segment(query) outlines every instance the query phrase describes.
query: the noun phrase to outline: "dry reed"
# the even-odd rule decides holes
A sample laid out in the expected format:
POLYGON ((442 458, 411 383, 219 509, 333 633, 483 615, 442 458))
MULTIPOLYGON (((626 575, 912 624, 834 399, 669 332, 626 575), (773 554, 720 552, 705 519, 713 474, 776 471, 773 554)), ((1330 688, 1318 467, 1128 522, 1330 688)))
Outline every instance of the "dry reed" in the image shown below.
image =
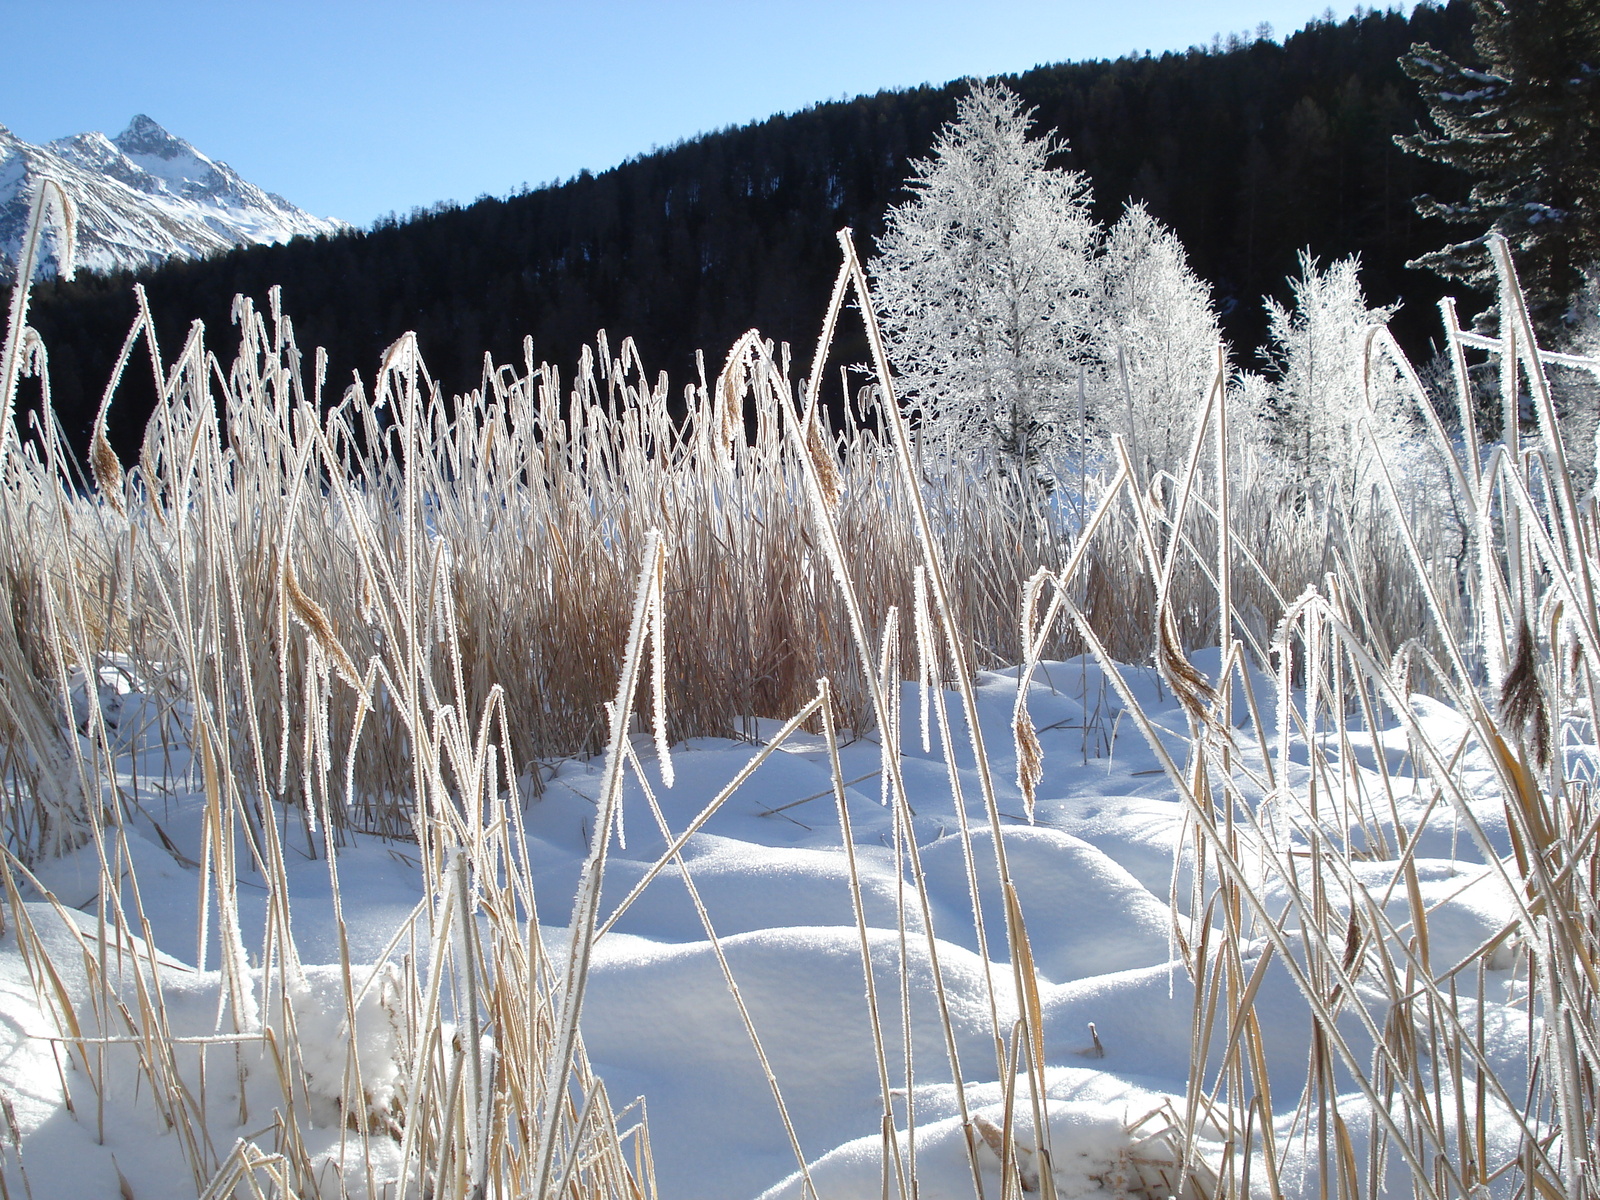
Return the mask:
MULTIPOLYGON (((1594 1195, 1596 942, 1596 820, 1562 753, 1578 729, 1591 734, 1600 634, 1593 589, 1594 506, 1574 491, 1541 362, 1504 252, 1506 332, 1491 344, 1448 326, 1460 386, 1467 348, 1498 354, 1512 405, 1525 378, 1540 422, 1536 440, 1460 464, 1435 421, 1455 506, 1419 509, 1388 479, 1383 524, 1283 498, 1231 437, 1222 359, 1186 469, 1139 484, 1125 456, 1084 489, 1093 513, 920 455, 899 410, 849 236, 812 372, 796 385, 786 350, 746 334, 715 381, 691 385, 679 410, 627 340, 613 353, 603 333, 569 384, 550 363, 486 364, 481 388, 446 399, 407 336, 390 348, 375 379, 325 404, 320 355, 310 379, 275 291, 266 311, 238 302, 239 351, 225 367, 197 326, 169 364, 142 304, 117 372, 143 339, 160 392, 138 460, 125 469, 105 445, 103 405, 91 448, 92 495, 76 486, 64 438, 50 422, 0 444, 0 554, 11 604, 0 631, 6 901, 40 993, 95 1094, 115 1071, 139 1073, 179 1134, 200 1195, 313 1191, 321 1171, 294 1116, 314 1106, 296 1021, 308 981, 289 931, 285 839, 326 860, 337 904, 339 855, 351 830, 415 839, 428 899, 395 938, 427 947, 424 965, 362 973, 344 950, 339 975, 346 1026, 388 1022, 398 1076, 380 1095, 350 1053, 334 1091, 347 1128, 338 1155, 373 1193, 386 1169, 432 1195, 651 1195, 646 1130, 628 1147, 578 1036, 588 954, 616 918, 597 909, 611 816, 631 759, 629 713, 653 717, 663 766, 671 739, 735 732, 742 716, 788 720, 747 769, 666 851, 648 881, 781 740, 809 721, 828 738, 843 845, 852 846, 837 731, 879 729, 902 869, 899 953, 919 939, 939 981, 938 945, 896 747, 900 679, 953 684, 965 714, 1007 915, 1005 930, 984 930, 965 801, 957 803, 983 960, 1009 960, 1019 1019, 1011 1024, 989 977, 996 1068, 1039 1140, 965 1121, 974 1188, 982 1193, 978 1146, 995 1134, 1010 1196, 1027 1187, 1052 1196, 1040 1001, 976 713, 975 670, 1091 650, 1107 663, 1155 659, 1193 719, 1189 762, 1165 761, 1189 809, 1198 864, 1178 944, 1195 985, 1194 1074, 1160 1186, 1202 1196, 1279 1194, 1287 1161, 1254 1002, 1267 969, 1287 970, 1304 994, 1316 1044, 1293 1129, 1342 1198, 1381 1193, 1397 1163, 1414 1195, 1594 1195), (206 1053, 169 1029, 161 965, 119 840, 142 795, 166 788, 204 795, 206 918, 215 923, 227 1026, 214 1046, 239 1079, 268 1063, 283 1121, 257 1142, 215 1145, 203 1100, 206 1053), (605 752, 605 799, 562 963, 546 958, 518 815, 551 759, 605 752), (1517 900, 1518 920, 1462 963, 1433 962, 1413 866, 1417 838, 1448 815, 1468 827, 1517 900), (103 868, 99 932, 79 937, 93 1002, 75 1007, 22 898, 36 859, 91 842, 103 868), (865 311, 886 436, 826 421, 821 368, 851 290, 865 311), (1432 743, 1409 703, 1417 689, 1448 698, 1493 763, 1514 841, 1504 856, 1481 831, 1454 769, 1463 749, 1432 743), (1502 1081, 1480 1050, 1486 963, 1509 947, 1528 965, 1528 1078, 1502 1081), (1350 724, 1405 727, 1434 804, 1408 823, 1389 774, 1378 793, 1348 766, 1350 724), (243 872, 264 880, 271 898, 265 944, 244 947, 235 898, 243 872), (1357 866, 1385 846, 1409 908, 1398 925, 1357 866), (132 737, 186 752, 140 763, 134 793, 121 786, 132 737), (1224 675, 1204 679, 1185 655, 1222 631, 1224 675), (1505 1117, 1523 1131, 1512 1156, 1494 1161, 1487 1128, 1505 1117), (142 731, 116 705, 118 673, 139 682, 142 731), (1277 728, 1267 725, 1246 664, 1274 680, 1277 728), (1290 777, 1289 740, 1311 754, 1309 771, 1290 777), (1368 1108, 1359 1136, 1343 1103, 1355 1093, 1368 1108)), ((853 898, 884 1110, 884 1194, 915 1195, 916 1138, 895 1139, 889 1043, 900 1025, 906 1089, 913 1087, 906 989, 896 1019, 877 990, 853 857, 853 898)), ((7 402, 24 370, 49 378, 18 293, 4 364, 7 402)), ((1014 725, 1025 792, 1038 777, 1037 741, 1020 703, 1014 725)), ((956 779, 946 694, 935 689, 932 713, 956 779)), ((949 1018, 943 1020, 950 1077, 964 1078, 949 1018)), ((1368 352, 1402 356, 1380 335, 1368 352)))

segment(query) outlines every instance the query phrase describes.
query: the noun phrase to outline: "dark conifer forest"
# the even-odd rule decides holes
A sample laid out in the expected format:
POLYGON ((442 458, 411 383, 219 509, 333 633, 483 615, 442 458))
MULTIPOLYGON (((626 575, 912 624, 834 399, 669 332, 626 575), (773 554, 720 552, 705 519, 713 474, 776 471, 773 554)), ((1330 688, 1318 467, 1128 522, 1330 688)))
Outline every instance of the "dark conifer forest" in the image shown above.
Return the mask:
MULTIPOLYGON (((356 371, 369 381, 386 345, 414 330, 433 376, 448 394, 479 386, 486 351, 500 361, 522 361, 524 336, 532 336, 535 358, 569 367, 598 329, 635 338, 648 369, 669 371, 676 392, 695 376, 694 350, 703 349, 712 371, 737 335, 751 327, 809 353, 837 266, 836 230, 850 225, 868 255, 890 206, 904 201, 910 160, 928 155, 936 130, 954 115, 959 82, 835 102, 704 136, 539 191, 419 212, 340 237, 249 249, 129 276, 90 276, 38 288, 29 318, 49 348, 54 405, 72 443, 83 446, 134 309, 132 284, 142 281, 169 361, 196 318, 226 362, 234 341, 228 314, 236 292, 262 302, 277 283, 301 349, 327 348, 327 395, 336 401, 356 371)), ((1394 327, 1410 350, 1423 354, 1437 325, 1436 300, 1454 285, 1405 263, 1450 241, 1451 229, 1416 215, 1414 196, 1464 196, 1470 180, 1395 146, 1394 135, 1412 133, 1428 110, 1397 61, 1417 41, 1470 61, 1473 15, 1467 0, 1316 23, 1279 43, 1235 38, 1181 53, 1041 67, 1006 80, 1036 111, 1036 129, 1057 129, 1070 144, 1058 163, 1090 175, 1098 218, 1110 223, 1130 199, 1142 201, 1183 239, 1195 270, 1209 282, 1237 363, 1254 367, 1265 330, 1262 296, 1285 297, 1302 249, 1324 260, 1359 253, 1367 296, 1374 303, 1404 302, 1394 327)), ((135 451, 152 396, 149 370, 130 369, 111 412, 111 441, 124 454, 135 451)))

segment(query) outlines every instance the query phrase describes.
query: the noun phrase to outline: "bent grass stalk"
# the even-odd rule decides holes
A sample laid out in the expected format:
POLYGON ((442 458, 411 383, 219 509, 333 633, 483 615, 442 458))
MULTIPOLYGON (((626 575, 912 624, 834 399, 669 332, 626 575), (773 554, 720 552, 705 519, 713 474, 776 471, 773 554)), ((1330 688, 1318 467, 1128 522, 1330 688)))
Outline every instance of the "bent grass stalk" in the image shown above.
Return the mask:
MULTIPOLYGON (((60 429, 3 443, 0 554, 14 615, 0 624, 6 898, 36 983, 92 1095, 134 1072, 180 1131, 198 1194, 315 1187, 297 1010, 302 969, 290 930, 287 836, 325 857, 337 903, 339 849, 361 831, 414 840, 430 898, 394 937, 433 946, 428 966, 360 978, 341 939, 342 1008, 353 1027, 376 1005, 396 1026, 405 1078, 393 1108, 376 1109, 352 1051, 339 1090, 368 1193, 382 1190, 376 1151, 398 1154, 411 1193, 633 1196, 652 1185, 644 1127, 629 1152, 579 1036, 591 948, 770 754, 808 722, 825 731, 842 839, 852 844, 836 731, 877 729, 900 852, 902 956, 924 939, 977 1195, 982 1177, 899 754, 901 677, 923 682, 923 737, 938 727, 956 809, 1007 1112, 1026 1072, 1040 1191, 1051 1189, 1041 1007, 976 705, 978 667, 1019 665, 1013 732, 1025 793, 1032 790, 1027 684, 1044 658, 1092 653, 1188 807, 1196 888, 1174 935, 1195 987, 1193 1077, 1177 1129, 1184 1187, 1201 1196, 1280 1194, 1305 1145, 1340 1195, 1377 1194, 1398 1169, 1415 1196, 1476 1195, 1484 1186, 1579 1198, 1597 1189, 1582 1138, 1594 1128, 1600 1048, 1584 1022, 1549 1018, 1597 1003, 1595 868, 1600 816, 1560 767, 1562 738, 1594 703, 1600 643, 1590 562, 1595 517, 1574 492, 1543 365, 1505 256, 1505 336, 1487 341, 1446 320, 1454 375, 1468 414, 1466 353, 1488 351, 1535 392, 1538 444, 1460 463, 1392 337, 1374 330, 1367 353, 1392 358, 1412 391, 1470 527, 1471 583, 1453 578, 1443 523, 1411 512, 1385 467, 1381 525, 1284 504, 1231 432, 1225 364, 1220 361, 1183 473, 1142 482, 1120 448, 1078 528, 1057 530, 1004 501, 980 476, 919 460, 847 233, 822 336, 797 397, 782 351, 747 333, 713 382, 691 385, 679 417, 629 341, 586 352, 574 379, 536 360, 485 368, 476 392, 442 397, 410 336, 390 347, 374 379, 324 403, 277 302, 236 305, 240 352, 226 369, 196 327, 166 365, 143 296, 90 435, 95 499, 73 488, 60 429), (258 1144, 212 1145, 203 1047, 173 1027, 136 879, 123 888, 127 819, 164 788, 205 795, 201 948, 219 944, 230 1036, 212 1054, 264 1052, 283 1118, 258 1144), (602 920, 598 892, 626 765, 642 777, 626 725, 647 710, 663 773, 675 738, 734 732, 734 717, 784 717, 784 727, 687 827, 619 906, 602 920), (544 956, 519 807, 552 759, 603 752, 603 809, 559 969, 544 956), (1437 962, 1415 864, 1421 834, 1455 820, 1515 897, 1516 921, 1463 962, 1437 962), (103 878, 99 934, 81 945, 96 991, 78 1013, 21 897, 35 859, 92 840, 103 878), (822 372, 851 289, 861 301, 888 438, 826 424, 822 372), (1304 995, 1316 1049, 1292 1118, 1275 1105, 1257 1002, 1270 972, 1285 971, 1304 995), (1499 1078, 1482 1049, 1484 974, 1512 945, 1531 967, 1529 1083, 1499 1078), (1004 952, 987 930, 943 677, 948 672, 966 720, 1008 924, 1004 952), (1375 791, 1349 768, 1348 714, 1405 729, 1429 804, 1410 819, 1385 765, 1375 791), (105 438, 108 406, 142 336, 159 396, 137 463, 124 470, 105 438), (111 668, 137 678, 169 732, 159 768, 130 758, 98 681, 111 668), (1192 717, 1188 761, 1170 755, 1115 665, 1155 657, 1192 717), (1548 763, 1478 688, 1510 680, 1519 636, 1533 666, 1526 694, 1558 742, 1548 763), (1501 862, 1457 776, 1470 744, 1486 749, 1517 851, 1501 862), (1438 746, 1409 707, 1416 688, 1443 697, 1468 719, 1469 734, 1438 746), (268 930, 252 970, 237 911, 245 873, 268 888, 268 930), (1515 1156, 1491 1163, 1489 1125, 1505 1115, 1519 1131, 1515 1156), (1222 634, 1220 677, 1204 679, 1186 654, 1222 634), (1371 846, 1399 856, 1382 889, 1358 869, 1371 846), (1262 717, 1251 678, 1264 672, 1277 690, 1278 729, 1262 717), (1308 748, 1308 787, 1289 768, 1289 744, 1308 748), (1251 732, 1233 726, 1233 689, 1244 691, 1251 732), (1270 948, 1252 965, 1239 948, 1252 938, 1270 948), (1353 1131, 1350 1094, 1372 1115, 1353 1131)), ((882 1102, 885 1191, 916 1194, 916 1141, 896 1136, 889 1058, 854 855, 849 876, 882 1102)), ((27 287, 17 288, 5 352, 5 399, 42 356, 25 325, 27 287)), ((999 1133, 1008 1194, 1022 1183, 1013 1117, 999 1133)), ((908 1128, 916 1107, 907 1042, 908 1128)))

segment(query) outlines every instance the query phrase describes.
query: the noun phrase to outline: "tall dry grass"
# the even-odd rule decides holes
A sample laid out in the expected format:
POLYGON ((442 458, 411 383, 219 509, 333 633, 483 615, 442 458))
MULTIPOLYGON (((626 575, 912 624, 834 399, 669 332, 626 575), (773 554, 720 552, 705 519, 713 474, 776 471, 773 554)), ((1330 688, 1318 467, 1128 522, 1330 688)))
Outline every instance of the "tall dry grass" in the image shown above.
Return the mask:
MULTIPOLYGON (((567 754, 604 753, 609 806, 630 769, 629 714, 655 726, 660 745, 770 715, 825 732, 879 730, 906 881, 901 936, 923 938, 937 977, 938 949, 894 740, 899 679, 944 680, 972 717, 976 669, 1092 650, 1110 662, 1155 659, 1193 717, 1190 761, 1169 766, 1190 809, 1199 864, 1180 943, 1196 988, 1194 1077, 1180 1128, 1186 1155, 1139 1182, 1147 1190, 1276 1194, 1286 1166, 1253 998, 1270 960, 1300 984, 1317 1035, 1295 1133, 1316 1146, 1323 1193, 1587 1195, 1593 1190, 1596 823, 1587 789, 1565 776, 1562 738, 1593 738, 1593 504, 1573 492, 1538 350, 1523 318, 1491 345, 1448 326, 1461 387, 1469 349, 1498 355, 1512 413, 1524 379, 1542 422, 1536 440, 1460 461, 1435 421, 1452 503, 1419 509, 1391 485, 1382 523, 1283 497, 1229 435, 1228 368, 1221 362, 1185 469, 1148 480, 1114 452, 1076 500, 1008 491, 983 474, 923 460, 899 410, 849 237, 844 264, 809 373, 752 331, 676 404, 629 344, 599 338, 570 381, 548 363, 491 364, 472 394, 441 396, 409 336, 391 346, 375 378, 333 399, 277 303, 236 305, 238 352, 225 364, 198 326, 168 359, 142 304, 117 370, 147 357, 161 396, 136 463, 119 463, 96 423, 87 489, 49 420, 5 444, 0 543, 11 613, 0 625, 0 719, 8 907, 79 1070, 100 1093, 118 1072, 141 1075, 183 1141, 199 1194, 309 1192, 329 1162, 291 1118, 268 1137, 224 1145, 193 1085, 208 1055, 173 1031, 135 880, 123 885, 122 824, 166 791, 203 795, 208 917, 217 930, 226 1028, 207 1043, 213 1071, 269 1062, 281 1112, 310 1111, 307 976, 288 931, 286 841, 326 860, 336 898, 340 849, 354 829, 415 840, 429 899, 396 938, 426 949, 384 983, 347 958, 337 979, 348 1026, 386 1022, 394 1079, 377 1100, 351 1053, 335 1090, 349 1137, 337 1160, 397 1172, 437 1196, 649 1194, 648 1132, 619 1133, 610 1097, 586 1065, 579 1036, 588 953, 612 920, 598 911, 610 815, 602 812, 562 958, 546 956, 518 819, 546 764, 567 754), (1517 923, 1462 963, 1434 962, 1410 863, 1431 822, 1473 820, 1456 768, 1463 749, 1433 743, 1408 702, 1418 689, 1449 699, 1494 763, 1515 845, 1479 849, 1519 898, 1517 923), (90 844, 102 864, 101 921, 80 947, 95 998, 86 1010, 58 979, 25 898, 37 859, 90 844), (827 424, 821 367, 850 293, 861 300, 874 350, 882 432, 827 424), (1527 965, 1528 1080, 1501 1080, 1474 1047, 1486 961, 1511 947, 1527 965), (1339 749, 1338 730, 1403 724, 1437 802, 1419 821, 1404 817, 1393 780, 1375 795, 1339 749), (265 882, 272 908, 264 945, 245 947, 234 901, 242 874, 265 882), (1399 924, 1359 867, 1377 846, 1395 851, 1393 890, 1412 906, 1399 924), (1525 1131, 1512 1157, 1492 1162, 1487 1127, 1507 1114, 1525 1131), (1222 639, 1226 673, 1205 679, 1185 656, 1222 639), (1288 743, 1309 747, 1311 788, 1290 782, 1288 743), (1358 1135, 1340 1098, 1355 1092, 1370 1114, 1358 1135)), ((1016 1026, 1002 1023, 991 982, 998 1072, 1044 1131, 1042 1008, 1004 855, 996 784, 978 722, 969 718, 980 787, 973 820, 989 826, 1009 921, 979 934, 1021 1003, 1016 1026)), ((915 1143, 894 1138, 893 1017, 880 1016, 857 883, 856 909, 883 1100, 885 1194, 915 1194, 915 1143)), ((4 378, 49 377, 46 350, 26 334, 24 300, 7 343, 4 378)), ((1001 1130, 1009 1195, 1024 1185, 1021 1147, 1001 1130)), ((1020 706, 1015 734, 1027 789, 1036 740, 1020 706)), ((978 1190, 980 1125, 967 1122, 969 1160, 978 1190)), ((844 847, 852 845, 835 754, 836 798, 844 847)), ((1520 313, 1508 259, 1502 312, 1520 313)), ((663 870, 699 823, 673 836, 663 870)), ((1368 351, 1399 354, 1379 330, 1368 351)))
MULTIPOLYGON (((1348 569, 1335 536, 1326 541, 1331 568, 1283 608, 1265 648, 1228 600, 1221 601, 1222 674, 1207 679, 1187 661, 1180 638, 1165 639, 1156 660, 1191 717, 1187 760, 1168 758, 1132 695, 1124 695, 1188 808, 1196 867, 1179 944, 1195 986, 1193 1069, 1184 1124, 1189 1161, 1208 1160, 1226 1194, 1580 1197, 1600 1189, 1600 1102, 1595 1041, 1600 817, 1593 802, 1596 622, 1595 497, 1578 491, 1545 368, 1504 242, 1495 241, 1503 330, 1497 339, 1462 332, 1448 303, 1443 310, 1461 411, 1470 410, 1467 350, 1488 351, 1501 379, 1508 439, 1485 453, 1469 433, 1461 461, 1392 338, 1375 328, 1367 353, 1391 355, 1411 381, 1439 453, 1451 463, 1452 511, 1465 520, 1465 554, 1411 508, 1389 466, 1383 469, 1385 576, 1366 580, 1348 569), (1425 895, 1417 860, 1440 856, 1440 847, 1497 885, 1515 915, 1463 955, 1425 895), (1303 1077, 1270 1060, 1260 996, 1271 972, 1286 972, 1302 997, 1313 1049, 1303 1077), (1397 730, 1407 753, 1396 767, 1377 738, 1397 730), (1264 669, 1276 696, 1256 696, 1246 665, 1264 669), (1440 723, 1418 696, 1441 698, 1457 718, 1440 723), (1517 412, 1531 397, 1536 424, 1523 434, 1517 412), (1492 782, 1468 787, 1468 763, 1492 782)), ((1132 491, 1122 498, 1146 527, 1150 576, 1165 581, 1189 547, 1173 534, 1199 499, 1182 488, 1183 501, 1163 534, 1163 512, 1132 491)), ((1251 525, 1237 523, 1215 561, 1219 597, 1251 556, 1251 525)), ((1600 361, 1559 356, 1566 365, 1600 374, 1600 361)), ((1088 623, 1067 605, 1087 639, 1088 623)))

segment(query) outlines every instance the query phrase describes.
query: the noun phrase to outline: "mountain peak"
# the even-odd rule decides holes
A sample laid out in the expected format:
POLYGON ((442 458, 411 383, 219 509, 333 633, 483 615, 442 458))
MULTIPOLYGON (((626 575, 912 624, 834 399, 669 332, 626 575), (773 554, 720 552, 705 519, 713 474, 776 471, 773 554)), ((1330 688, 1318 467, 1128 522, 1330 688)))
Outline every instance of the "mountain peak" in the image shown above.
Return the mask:
MULTIPOLYGON (((32 181, 42 175, 56 179, 74 200, 80 213, 78 263, 91 270, 137 269, 171 258, 198 258, 222 252, 234 246, 287 241, 293 236, 331 234, 346 228, 343 223, 314 217, 243 179, 225 164, 210 158, 142 112, 113 140, 100 133, 82 133, 34 147, 0 128, 0 262, 0 278, 9 281, 29 216, 32 181)), ((39 263, 41 276, 54 271, 53 260, 39 263)))
POLYGON ((125 153, 151 155, 163 158, 172 158, 182 154, 194 154, 194 149, 188 143, 174 136, 146 114, 140 113, 134 116, 122 133, 111 141, 125 153))

